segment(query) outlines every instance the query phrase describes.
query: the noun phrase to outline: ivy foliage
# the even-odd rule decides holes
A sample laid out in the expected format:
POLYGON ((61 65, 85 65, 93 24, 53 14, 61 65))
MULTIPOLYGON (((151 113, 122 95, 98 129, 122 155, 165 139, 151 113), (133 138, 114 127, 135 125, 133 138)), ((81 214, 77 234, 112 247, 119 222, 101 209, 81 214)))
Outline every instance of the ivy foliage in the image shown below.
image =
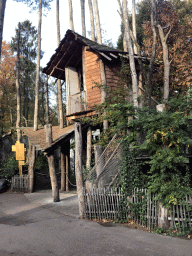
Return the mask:
MULTIPOLYGON (((192 123, 192 95, 190 91, 187 96, 175 99, 171 99, 166 105, 166 110, 158 113, 155 109, 151 110, 147 108, 135 108, 132 104, 121 101, 115 103, 110 99, 111 102, 102 107, 103 111, 99 118, 99 122, 108 119, 110 128, 101 135, 100 143, 105 146, 115 132, 121 133, 124 138, 122 154, 121 186, 126 196, 129 196, 133 188, 148 188, 150 192, 155 193, 157 200, 160 199, 165 207, 169 208, 171 204, 176 204, 185 198, 186 194, 192 195, 191 176, 191 172, 189 168, 189 160, 188 156, 192 148, 192 135, 191 131, 192 123), (145 168, 141 167, 145 164, 145 168)), ((98 121, 95 118, 94 122, 98 121)))
MULTIPOLYGON (((139 156, 149 156, 149 168, 147 171, 146 175, 138 174, 138 169, 134 171, 133 164, 130 172, 128 173, 133 177, 129 179, 129 186, 139 187, 135 182, 136 177, 139 181, 141 186, 146 186, 149 190, 157 195, 157 199, 161 199, 164 206, 168 207, 172 204, 177 204, 180 200, 184 199, 186 194, 192 194, 190 174, 187 155, 190 151, 192 146, 192 140, 191 127, 192 123, 191 106, 191 95, 176 100, 174 99, 167 104, 167 110, 163 112, 158 112, 155 110, 150 111, 147 109, 135 109, 129 105, 123 106, 116 104, 109 106, 115 110, 113 111, 120 111, 125 112, 125 108, 130 117, 127 126, 128 134, 126 135, 127 147, 123 147, 123 153, 127 155, 130 150, 129 147, 133 150, 135 159, 139 156)), ((128 156, 126 155, 123 158, 129 167, 130 166, 128 156)), ((123 123, 121 127, 125 127, 123 123)), ((126 179, 122 179, 127 183, 126 179)))

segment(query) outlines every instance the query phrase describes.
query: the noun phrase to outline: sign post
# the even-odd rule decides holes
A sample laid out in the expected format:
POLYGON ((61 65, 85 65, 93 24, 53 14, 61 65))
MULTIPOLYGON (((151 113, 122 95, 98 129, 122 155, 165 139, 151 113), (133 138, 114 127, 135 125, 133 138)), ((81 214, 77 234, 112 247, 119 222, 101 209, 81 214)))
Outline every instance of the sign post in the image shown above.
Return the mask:
POLYGON ((16 141, 16 144, 12 146, 12 151, 15 151, 16 153, 16 160, 19 161, 19 175, 22 176, 22 167, 25 163, 24 162, 25 158, 25 154, 26 148, 24 147, 24 143, 20 143, 19 141, 16 141))

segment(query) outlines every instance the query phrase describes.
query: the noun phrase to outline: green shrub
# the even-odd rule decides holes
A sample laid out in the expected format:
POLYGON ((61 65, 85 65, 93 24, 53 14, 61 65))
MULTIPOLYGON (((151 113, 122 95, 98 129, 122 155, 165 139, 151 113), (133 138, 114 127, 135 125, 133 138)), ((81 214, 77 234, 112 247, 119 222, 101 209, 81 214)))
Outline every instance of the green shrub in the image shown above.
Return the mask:
POLYGON ((15 154, 11 154, 6 160, 6 161, 1 164, 0 169, 1 170, 0 174, 0 178, 6 178, 10 185, 11 182, 11 179, 14 175, 19 173, 18 162, 15 158, 15 154))

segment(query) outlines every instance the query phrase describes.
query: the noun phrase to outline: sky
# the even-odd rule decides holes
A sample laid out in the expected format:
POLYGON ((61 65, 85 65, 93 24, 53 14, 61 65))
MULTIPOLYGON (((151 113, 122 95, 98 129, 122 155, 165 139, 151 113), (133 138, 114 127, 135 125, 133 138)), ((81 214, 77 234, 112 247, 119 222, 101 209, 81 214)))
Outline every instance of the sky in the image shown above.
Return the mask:
MULTIPOLYGON (((3 35, 3 40, 7 42, 11 42, 11 37, 15 35, 15 29, 17 26, 18 22, 22 22, 27 19, 31 21, 33 26, 38 26, 38 12, 30 12, 30 8, 24 4, 15 2, 12 0, 7 0, 5 15, 3 35)), ((108 39, 112 39, 113 44, 116 46, 117 41, 120 34, 120 26, 121 22, 120 17, 117 11, 118 9, 118 4, 117 0, 98 0, 99 9, 101 26, 104 31, 106 31, 105 38, 108 39)), ((41 66, 44 68, 54 53, 57 46, 56 23, 56 5, 55 0, 51 5, 51 10, 48 12, 47 17, 43 16, 42 21, 42 51, 45 51, 44 56, 41 62, 41 66)), ((68 0, 61 0, 60 3, 60 25, 61 39, 63 38, 67 30, 70 29, 69 25, 69 21, 68 0)), ((81 25, 81 17, 80 0, 73 0, 73 6, 74 22, 75 32, 82 34, 81 25)), ((87 1, 86 2, 86 30, 90 32, 89 11, 87 1)))

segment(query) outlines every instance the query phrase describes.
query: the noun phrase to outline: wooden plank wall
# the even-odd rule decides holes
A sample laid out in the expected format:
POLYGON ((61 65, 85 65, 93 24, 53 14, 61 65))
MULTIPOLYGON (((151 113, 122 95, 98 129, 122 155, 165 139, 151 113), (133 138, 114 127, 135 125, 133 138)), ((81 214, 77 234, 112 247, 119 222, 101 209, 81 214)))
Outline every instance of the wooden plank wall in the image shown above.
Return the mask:
POLYGON ((119 73, 121 68, 120 63, 116 64, 105 63, 105 67, 106 79, 107 86, 110 87, 115 90, 117 87, 119 80, 120 76, 119 73))
POLYGON ((85 47, 85 74, 86 84, 87 98, 87 102, 88 106, 87 110, 91 109, 95 104, 101 104, 101 93, 100 88, 97 87, 95 83, 101 84, 100 68, 97 54, 94 53, 90 51, 86 51, 87 47, 85 47))
MULTIPOLYGON (((91 109, 95 104, 101 104, 101 90, 96 85, 96 83, 101 84, 101 79, 99 62, 98 55, 92 51, 86 50, 87 48, 86 46, 84 50, 85 56, 85 79, 86 83, 87 101, 88 106, 87 110, 91 109)), ((117 87, 117 83, 118 85, 120 75, 119 74, 121 67, 120 63, 116 63, 112 64, 108 63, 105 63, 105 68, 106 80, 107 86, 108 86, 115 90, 117 87)))

